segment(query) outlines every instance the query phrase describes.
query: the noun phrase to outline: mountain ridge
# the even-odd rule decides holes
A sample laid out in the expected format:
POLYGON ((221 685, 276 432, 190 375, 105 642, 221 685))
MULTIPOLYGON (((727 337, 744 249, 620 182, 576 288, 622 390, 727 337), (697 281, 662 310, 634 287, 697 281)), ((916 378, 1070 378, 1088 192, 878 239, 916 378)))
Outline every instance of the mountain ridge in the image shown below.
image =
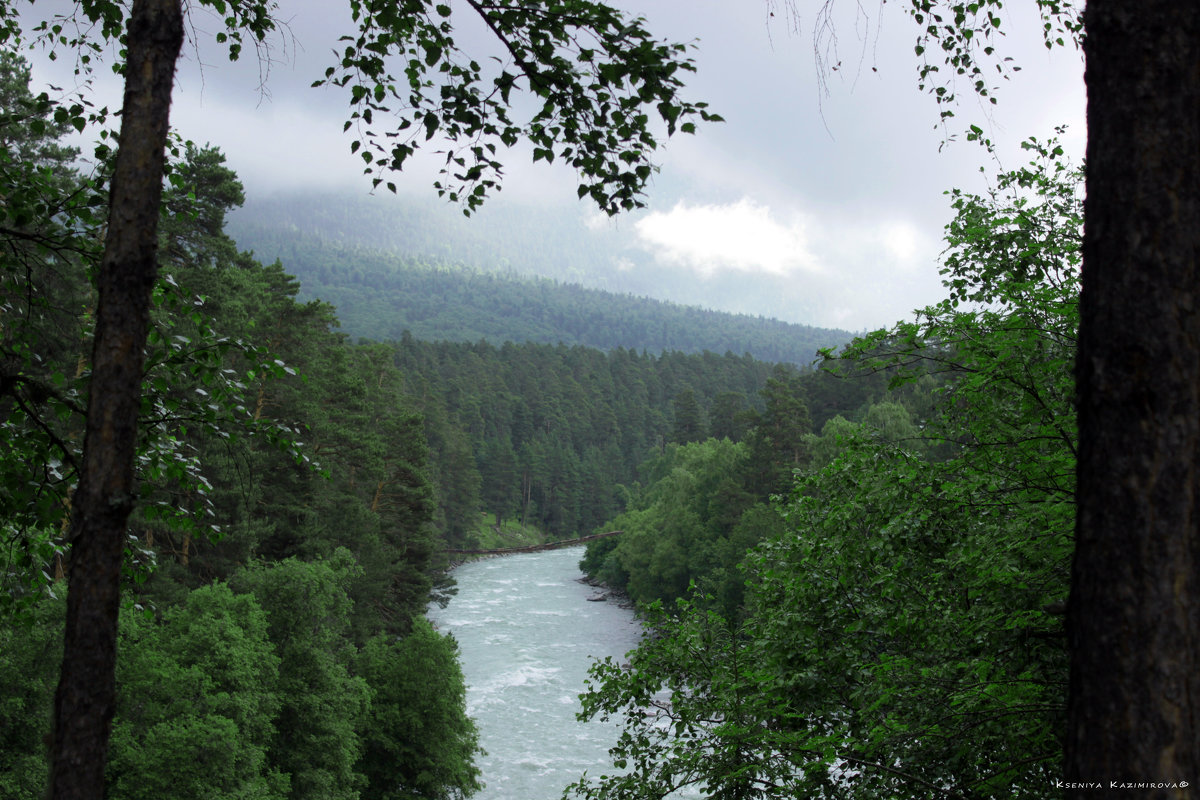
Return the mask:
MULTIPOLYGON (((354 339, 398 340, 406 333, 423 340, 560 343, 609 350, 619 347, 654 352, 677 351, 745 354, 767 361, 810 365, 821 348, 838 346, 853 338, 849 331, 804 325, 763 316, 720 310, 622 291, 584 285, 575 278, 582 271, 601 269, 604 253, 574 252, 567 258, 572 233, 547 234, 542 251, 529 251, 528 268, 520 271, 513 264, 531 232, 510 230, 517 223, 502 217, 477 231, 459 222, 451 225, 417 206, 394 218, 379 210, 356 216, 355 208, 338 206, 336 196, 310 196, 252 204, 231 217, 229 228, 238 245, 265 261, 280 260, 285 270, 299 279, 303 298, 327 301, 337 308, 343 331, 354 339), (487 234, 498 229, 495 247, 489 248, 487 234), (472 231, 466 243, 456 237, 463 229, 472 231)), ((535 220, 532 225, 551 224, 549 220, 535 220)))

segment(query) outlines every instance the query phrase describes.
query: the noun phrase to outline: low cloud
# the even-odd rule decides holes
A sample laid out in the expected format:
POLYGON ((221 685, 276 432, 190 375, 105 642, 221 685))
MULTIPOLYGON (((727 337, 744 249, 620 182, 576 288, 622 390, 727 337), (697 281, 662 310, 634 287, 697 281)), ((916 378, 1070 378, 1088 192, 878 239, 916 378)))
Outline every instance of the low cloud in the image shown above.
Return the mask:
POLYGON ((722 205, 691 205, 680 201, 669 212, 651 212, 636 222, 635 229, 642 245, 664 263, 687 267, 707 276, 722 270, 783 276, 803 272, 819 272, 819 265, 811 253, 804 224, 796 219, 787 224, 775 218, 768 207, 744 198, 735 203, 722 205))
POLYGON ((670 211, 649 213, 633 223, 638 246, 652 256, 664 273, 648 268, 645 278, 674 287, 675 299, 725 310, 762 314, 808 324, 864 330, 910 317, 912 310, 937 301, 943 294, 937 270, 938 242, 909 217, 865 207, 850 215, 839 209, 817 208, 815 212, 772 206, 745 197, 737 202, 710 204, 677 203, 670 211), (687 282, 688 274, 702 278, 687 282))

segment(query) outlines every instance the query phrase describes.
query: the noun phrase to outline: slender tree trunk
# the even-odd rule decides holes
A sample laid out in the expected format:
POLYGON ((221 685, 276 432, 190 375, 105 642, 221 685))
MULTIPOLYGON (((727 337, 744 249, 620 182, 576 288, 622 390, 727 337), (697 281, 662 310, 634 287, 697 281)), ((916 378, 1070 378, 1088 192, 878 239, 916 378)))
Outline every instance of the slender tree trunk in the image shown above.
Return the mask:
POLYGON ((378 513, 380 508, 383 490, 389 482, 383 480, 377 481, 377 487, 374 493, 370 509, 372 513, 378 513))
POLYGON ((110 197, 109 223, 99 277, 99 291, 83 469, 73 503, 69 580, 63 666, 55 700, 54 737, 51 755, 50 795, 54 800, 103 798, 104 773, 115 694, 114 676, 121 573, 127 521, 134 504, 133 466, 150 297, 156 274, 156 240, 169 110, 175 64, 183 39, 181 0, 134 0, 129 21, 122 126, 110 197))
POLYGON ((1085 15, 1089 134, 1078 377, 1080 442, 1077 538, 1069 613, 1071 667, 1066 779, 1078 785, 1076 796, 1193 797, 1200 777, 1200 448, 1200 122, 1200 4, 1192 0, 1089 0, 1085 15), (1162 783, 1131 794, 1121 783, 1162 783))

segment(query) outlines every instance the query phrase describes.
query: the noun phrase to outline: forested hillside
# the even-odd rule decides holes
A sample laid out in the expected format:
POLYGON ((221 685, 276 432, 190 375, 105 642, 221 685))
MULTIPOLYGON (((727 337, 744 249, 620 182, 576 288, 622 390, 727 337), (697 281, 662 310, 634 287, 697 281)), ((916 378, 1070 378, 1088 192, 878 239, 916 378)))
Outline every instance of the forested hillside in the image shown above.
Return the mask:
POLYGON ((239 243, 266 258, 273 258, 274 247, 296 240, 375 253, 423 264, 450 265, 479 271, 539 278, 611 292, 782 320, 803 325, 822 318, 829 298, 807 295, 791 275, 756 273, 750 281, 743 272, 700 274, 688 267, 658 258, 638 235, 639 212, 630 212, 608 220, 582 202, 551 207, 541 203, 506 202, 477 209, 468 220, 456 209, 432 198, 401 194, 319 191, 311 190, 249 196, 244 208, 231 215, 229 232, 239 243))
POLYGON ((564 343, 608 350, 619 347, 656 353, 667 351, 749 354, 760 360, 810 365, 818 349, 843 345, 852 334, 742 314, 733 314, 585 287, 583 280, 606 279, 612 257, 560 241, 530 240, 528 231, 537 230, 551 238, 561 219, 489 225, 486 239, 462 223, 448 224, 415 206, 340 196, 260 202, 257 214, 243 215, 231 229, 240 246, 267 260, 278 260, 300 280, 302 297, 327 301, 335 306, 344 331, 355 338, 398 339, 405 331, 425 340, 564 343))
POLYGON ((620 255, 618 239, 611 231, 596 230, 594 236, 580 236, 587 231, 581 207, 570 209, 551 209, 544 206, 484 206, 467 219, 454 207, 407 195, 396 197, 383 193, 297 191, 247 199, 245 206, 230 215, 229 232, 241 246, 269 257, 274 249, 294 245, 341 245, 372 253, 468 267, 475 270, 545 277, 564 283, 581 283, 587 279, 601 282, 592 286, 620 293, 620 287, 606 283, 612 270, 611 261, 620 255))

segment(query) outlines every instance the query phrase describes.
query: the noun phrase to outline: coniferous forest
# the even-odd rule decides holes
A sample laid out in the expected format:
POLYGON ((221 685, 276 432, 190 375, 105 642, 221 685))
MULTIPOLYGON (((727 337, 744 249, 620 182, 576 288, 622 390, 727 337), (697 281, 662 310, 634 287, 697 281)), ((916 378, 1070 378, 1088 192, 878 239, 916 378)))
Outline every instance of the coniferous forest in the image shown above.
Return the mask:
MULTIPOLYGON (((1195 204, 1196 10, 1180 3, 1038 4, 1048 47, 1082 41, 1094 93, 1087 173, 1055 138, 1025 140, 1022 165, 995 166, 984 191, 952 190, 940 266, 945 297, 894 326, 856 336, 581 289, 571 281, 519 278, 328 238, 318 229, 228 228, 246 193, 221 151, 169 132, 167 112, 185 19, 178 0, 98 1, 35 28, 0 0, 0 682, 0 797, 65 800, 455 800, 481 789, 480 746, 454 639, 434 629, 424 611, 454 596, 448 551, 547 542, 618 530, 588 544, 580 568, 633 602, 647 632, 635 651, 593 665, 578 717, 618 723, 611 768, 583 774, 562 796, 606 800, 665 798, 680 789, 729 800, 1070 797, 1139 788, 1156 798, 1185 797, 1196 767, 1195 463, 1195 204), (121 115, 95 105, 84 80, 74 92, 32 90, 24 51, 31 41, 88 66, 115 45, 127 96, 121 115), (1130 134, 1143 117, 1180 139, 1167 149, 1130 134), (69 144, 83 131, 96 134, 87 154, 69 144)), ((349 4, 359 29, 319 83, 348 94, 347 128, 376 188, 395 190, 394 175, 434 135, 449 143, 436 191, 470 215, 501 185, 497 145, 530 144, 534 160, 565 160, 578 170, 578 196, 610 214, 642 207, 660 138, 722 120, 683 93, 690 45, 668 43, 601 3, 469 3, 507 48, 521 74, 491 72, 455 45, 449 4, 349 4), (513 121, 512 90, 537 99, 531 121, 513 121), (404 57, 399 80, 386 56, 404 57)), ((915 1, 904 9, 924 28, 917 45, 973 81, 982 74, 976 45, 999 31, 998 3, 915 1)), ((232 59, 276 29, 274 4, 199 0, 221 15, 216 41, 232 59)), ((955 92, 925 59, 921 86, 949 105, 955 92)), ((965 136, 996 153, 980 127, 965 136)))

